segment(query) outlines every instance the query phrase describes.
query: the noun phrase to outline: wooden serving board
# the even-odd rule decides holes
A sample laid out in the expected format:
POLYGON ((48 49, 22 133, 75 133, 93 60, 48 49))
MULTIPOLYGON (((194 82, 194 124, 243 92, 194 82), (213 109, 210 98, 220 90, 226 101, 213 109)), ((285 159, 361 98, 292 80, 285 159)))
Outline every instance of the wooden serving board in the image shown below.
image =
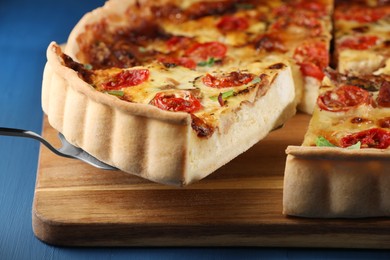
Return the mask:
MULTIPOLYGON (((281 129, 274 131, 264 140, 205 179, 184 188, 176 188, 153 183, 119 171, 109 171, 99 170, 76 160, 58 157, 45 148, 41 149, 33 207, 33 228, 37 237, 47 243, 58 245, 93 246, 245 246, 302 247, 357 248, 390 248, 390 219, 378 218, 350 220, 336 219, 309 219, 283 216, 282 211, 283 179, 285 160, 285 149, 288 144, 300 145, 309 120, 309 116, 298 114, 281 129)), ((59 143, 56 131, 51 128, 45 118, 43 134, 50 142, 59 143)))

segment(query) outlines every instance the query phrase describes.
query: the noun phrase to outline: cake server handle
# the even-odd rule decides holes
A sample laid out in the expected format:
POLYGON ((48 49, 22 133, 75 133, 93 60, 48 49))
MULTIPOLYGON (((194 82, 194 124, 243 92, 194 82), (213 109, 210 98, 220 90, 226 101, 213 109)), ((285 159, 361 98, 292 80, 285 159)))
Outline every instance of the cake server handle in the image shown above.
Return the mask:
POLYGON ((14 128, 0 127, 0 135, 7 136, 22 137, 34 139, 39 141, 55 154, 63 157, 77 159, 81 160, 93 166, 101 169, 110 170, 116 170, 117 168, 102 162, 86 152, 80 148, 73 145, 69 143, 61 133, 57 133, 62 143, 62 147, 57 149, 41 136, 35 132, 27 130, 14 128))

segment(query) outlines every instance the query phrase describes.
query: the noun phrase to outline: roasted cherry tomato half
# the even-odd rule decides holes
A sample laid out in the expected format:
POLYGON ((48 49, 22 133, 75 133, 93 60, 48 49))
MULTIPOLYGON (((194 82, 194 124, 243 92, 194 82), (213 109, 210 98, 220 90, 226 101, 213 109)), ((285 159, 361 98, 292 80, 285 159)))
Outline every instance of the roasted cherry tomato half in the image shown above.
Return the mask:
POLYGON ((298 26, 309 29, 311 30, 310 35, 315 36, 319 35, 322 31, 322 26, 320 22, 316 16, 312 13, 302 12, 301 13, 293 14, 289 17, 283 16, 280 17, 272 24, 270 29, 274 31, 284 30, 289 26, 293 25, 298 26))
POLYGON ((381 19, 390 13, 390 7, 387 6, 369 7, 362 5, 350 5, 346 4, 341 7, 337 8, 335 14, 335 20, 342 20, 355 21, 361 23, 368 23, 375 22, 381 19))
POLYGON ((308 76, 321 80, 323 79, 325 75, 323 71, 319 67, 312 63, 308 62, 304 62, 300 64, 300 70, 304 76, 308 76))
POLYGON ((227 74, 217 75, 219 76, 214 76, 208 73, 202 78, 202 82, 207 86, 216 88, 220 88, 231 87, 240 86, 246 84, 250 82, 254 79, 254 75, 249 73, 244 73, 236 71, 234 71, 227 74))
POLYGON ((360 132, 351 134, 346 136, 341 139, 341 146, 344 147, 348 147, 355 144, 360 141, 361 143, 361 148, 372 148, 385 149, 389 147, 390 145, 390 132, 380 128, 373 128, 371 129, 365 130, 360 132))
POLYGON ((191 58, 197 62, 206 61, 210 58, 212 58, 221 59, 225 57, 227 51, 227 47, 223 43, 217 42, 207 42, 205 43, 198 43, 194 44, 189 48, 185 51, 185 56, 191 58))
POLYGON ((107 90, 117 90, 126 87, 135 86, 140 84, 148 80, 149 76, 150 73, 148 69, 134 69, 130 70, 125 70, 115 75, 112 80, 109 81, 102 84, 103 88, 107 90))
POLYGON ((200 102, 191 92, 187 91, 176 91, 171 93, 167 92, 165 93, 163 92, 157 93, 150 103, 151 104, 163 110, 177 112, 181 111, 182 112, 193 113, 203 108, 200 102))
POLYGON ((382 128, 390 128, 390 117, 386 117, 378 120, 378 125, 382 128))
POLYGON ((307 1, 303 0, 295 3, 294 2, 286 4, 281 5, 281 6, 274 9, 273 13, 276 17, 285 16, 291 17, 293 15, 298 13, 307 12, 317 16, 318 17, 320 17, 326 14, 326 6, 320 1, 307 1))
POLYGON ((191 38, 182 36, 173 36, 165 42, 166 45, 169 50, 172 51, 179 50, 183 50, 193 43, 193 41, 191 38))
POLYGON ((297 48, 294 53, 293 57, 296 62, 301 66, 302 73, 306 76, 312 76, 320 80, 324 77, 323 71, 327 66, 329 62, 329 56, 326 44, 320 41, 312 41, 304 44, 297 48))
POLYGON ((344 40, 339 43, 339 48, 341 49, 345 49, 364 50, 368 49, 371 47, 377 44, 379 38, 376 36, 372 36, 366 35, 364 36, 363 36, 348 38, 344 40))
POLYGON ((390 107, 390 82, 387 81, 383 83, 380 89, 378 94, 377 101, 378 105, 382 107, 390 107))
POLYGON ((329 56, 327 48, 325 43, 320 41, 310 41, 305 43, 296 49, 294 53, 293 57, 298 63, 309 62, 313 63, 314 64, 320 68, 324 68, 328 65, 329 61, 329 56))
POLYGON ((294 7, 300 9, 302 9, 313 12, 319 15, 325 15, 326 13, 326 6, 320 1, 309 1, 303 0, 297 3, 296 3, 294 7))
POLYGON ((327 91, 319 96, 317 100, 318 105, 320 109, 333 112, 346 111, 350 109, 358 106, 362 104, 369 103, 370 99, 370 95, 368 91, 358 87, 349 85, 344 85, 329 91, 327 91))
POLYGON ((171 67, 180 66, 186 67, 190 69, 195 69, 197 65, 192 59, 185 57, 178 57, 178 58, 166 56, 162 56, 157 59, 167 67, 171 67))
POLYGON ((229 16, 225 16, 220 19, 220 20, 216 25, 219 30, 223 32, 239 31, 243 31, 247 29, 249 27, 249 23, 247 19, 243 17, 229 16))

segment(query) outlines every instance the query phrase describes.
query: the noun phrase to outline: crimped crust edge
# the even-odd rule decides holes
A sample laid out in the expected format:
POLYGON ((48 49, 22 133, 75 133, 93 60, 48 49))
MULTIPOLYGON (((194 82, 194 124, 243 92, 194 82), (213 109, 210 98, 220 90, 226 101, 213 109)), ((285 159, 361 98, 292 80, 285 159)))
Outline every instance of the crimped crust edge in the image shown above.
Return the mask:
POLYGON ((350 150, 338 148, 318 147, 308 147, 288 146, 284 180, 283 203, 283 213, 287 215, 306 217, 331 218, 357 218, 390 216, 390 175, 388 169, 390 169, 390 156, 389 151, 372 149, 356 150, 350 150))

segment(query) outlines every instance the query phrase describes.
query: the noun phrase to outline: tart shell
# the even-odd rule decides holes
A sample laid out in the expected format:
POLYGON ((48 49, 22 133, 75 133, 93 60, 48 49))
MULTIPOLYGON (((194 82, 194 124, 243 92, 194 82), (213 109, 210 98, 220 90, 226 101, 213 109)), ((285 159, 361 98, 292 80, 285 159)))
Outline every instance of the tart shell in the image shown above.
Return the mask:
POLYGON ((289 146, 286 151, 287 156, 284 180, 283 213, 287 215, 316 218, 357 218, 390 216, 390 150, 369 149, 351 150, 339 148, 321 147, 289 146))

